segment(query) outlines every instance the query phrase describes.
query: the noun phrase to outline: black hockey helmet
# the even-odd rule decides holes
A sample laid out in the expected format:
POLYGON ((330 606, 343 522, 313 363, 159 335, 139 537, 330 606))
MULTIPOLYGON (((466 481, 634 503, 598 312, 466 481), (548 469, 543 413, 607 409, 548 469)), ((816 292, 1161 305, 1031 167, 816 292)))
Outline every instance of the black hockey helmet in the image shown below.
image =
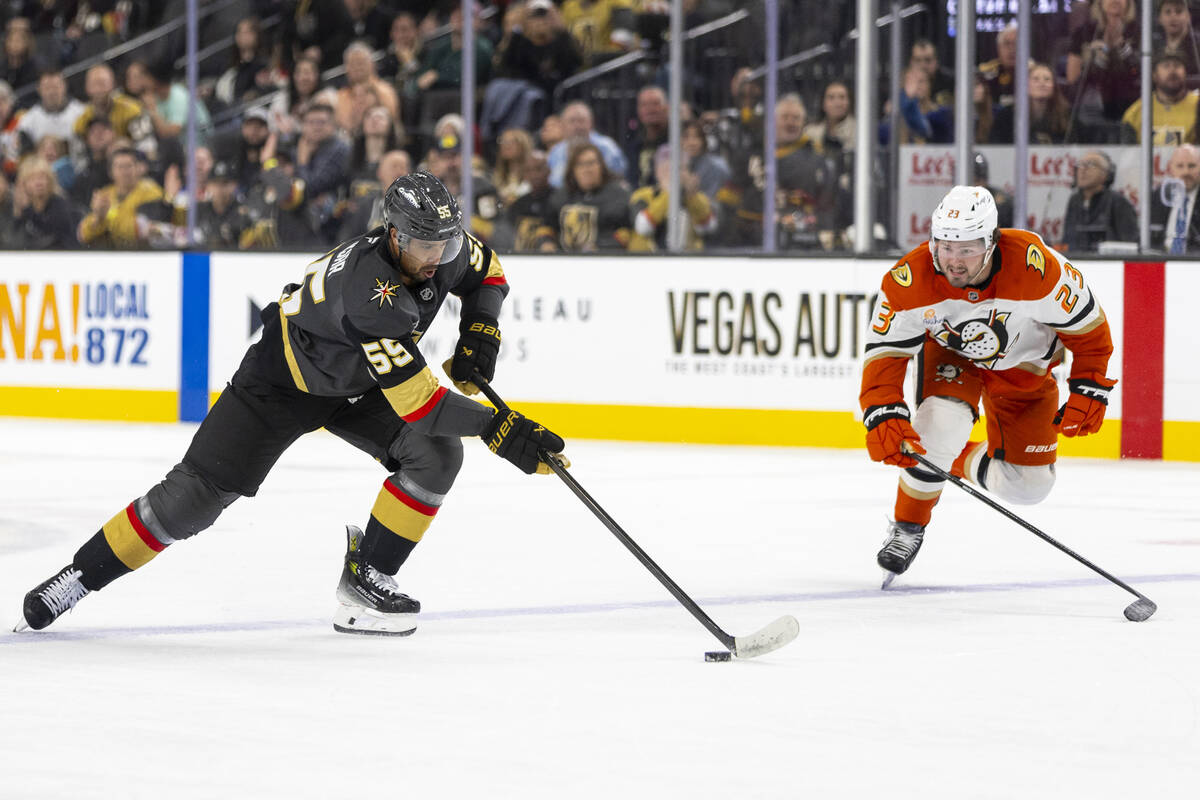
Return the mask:
POLYGON ((396 178, 384 193, 383 212, 384 225, 397 228, 399 248, 407 250, 412 240, 447 242, 442 257, 443 264, 455 258, 461 249, 463 236, 461 211, 455 198, 437 177, 427 172, 416 172, 396 178))

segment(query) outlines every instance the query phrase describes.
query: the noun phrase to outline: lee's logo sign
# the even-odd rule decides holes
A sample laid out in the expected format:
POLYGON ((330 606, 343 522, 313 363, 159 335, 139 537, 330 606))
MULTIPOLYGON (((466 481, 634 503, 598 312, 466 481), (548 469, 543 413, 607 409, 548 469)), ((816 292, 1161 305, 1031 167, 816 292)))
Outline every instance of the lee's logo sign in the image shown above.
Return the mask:
POLYGON ((1030 179, 1034 181, 1043 181, 1070 184, 1074 178, 1076 159, 1072 154, 1050 155, 1035 153, 1031 154, 1030 163, 1030 179))
POLYGON ((913 176, 927 179, 934 178, 952 180, 955 173, 955 158, 951 155, 931 155, 914 152, 911 156, 911 168, 913 176))

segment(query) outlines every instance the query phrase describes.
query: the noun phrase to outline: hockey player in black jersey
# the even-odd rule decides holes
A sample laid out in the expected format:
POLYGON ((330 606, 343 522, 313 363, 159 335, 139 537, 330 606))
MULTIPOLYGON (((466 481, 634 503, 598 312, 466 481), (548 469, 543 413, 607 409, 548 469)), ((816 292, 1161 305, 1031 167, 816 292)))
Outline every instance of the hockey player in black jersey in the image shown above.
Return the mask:
POLYGON ((301 435, 322 427, 371 455, 390 470, 363 529, 347 525, 348 545, 333 626, 341 632, 404 635, 414 632, 419 603, 399 592, 393 577, 428 528, 450 489, 463 459, 462 437, 481 436, 491 450, 527 473, 549 471, 537 451, 562 452, 563 439, 516 412, 492 409, 440 386, 417 346, 448 293, 461 297, 460 336, 448 368, 451 380, 462 392, 475 393, 474 373, 491 380, 501 340, 497 320, 508 286, 496 255, 462 228, 459 206, 440 180, 425 172, 399 177, 384 193, 384 226, 345 242, 308 266, 303 282, 286 286, 281 299, 265 308, 262 338, 248 349, 239 367, 199 428, 182 460, 156 485, 114 516, 76 552, 71 563, 25 595, 21 628, 43 629, 85 596, 145 564, 171 544, 207 529, 238 496, 253 496, 280 455, 301 435))

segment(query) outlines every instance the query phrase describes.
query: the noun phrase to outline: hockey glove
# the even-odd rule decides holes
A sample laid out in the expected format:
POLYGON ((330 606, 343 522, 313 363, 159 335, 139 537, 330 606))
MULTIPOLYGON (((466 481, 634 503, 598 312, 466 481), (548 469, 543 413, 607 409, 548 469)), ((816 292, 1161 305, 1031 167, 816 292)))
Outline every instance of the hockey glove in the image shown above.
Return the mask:
POLYGON ((911 412, 903 402, 880 406, 872 406, 866 409, 863 420, 867 428, 866 442, 869 455, 873 460, 896 466, 907 467, 915 466, 917 462, 907 452, 926 453, 925 448, 919 444, 920 437, 910 423, 911 412))
POLYGON ((1059 409, 1053 420, 1053 424, 1056 430, 1066 437, 1072 437, 1096 433, 1101 428, 1111 390, 1117 381, 1112 379, 1102 378, 1097 381, 1085 379, 1068 379, 1070 394, 1066 402, 1059 409))
POLYGON ((449 376, 459 390, 466 395, 478 394, 479 389, 471 380, 476 369, 485 380, 490 382, 494 376, 495 366, 501 340, 497 319, 482 315, 474 315, 463 318, 460 324, 460 334, 448 371, 449 376))
POLYGON ((539 473, 550 474, 550 468, 539 459, 538 450, 543 449, 553 453, 561 453, 565 445, 563 439, 539 424, 512 410, 500 410, 495 416, 482 436, 491 451, 512 463, 527 474, 539 473))

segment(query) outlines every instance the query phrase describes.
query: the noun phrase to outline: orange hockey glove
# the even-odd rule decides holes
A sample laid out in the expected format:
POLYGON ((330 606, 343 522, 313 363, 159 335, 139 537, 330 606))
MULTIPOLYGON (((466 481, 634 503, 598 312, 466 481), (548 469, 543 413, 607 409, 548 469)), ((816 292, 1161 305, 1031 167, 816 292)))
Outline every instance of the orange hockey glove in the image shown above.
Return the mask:
POLYGON ((1053 421, 1054 428, 1065 437, 1072 437, 1096 433, 1101 428, 1111 390, 1117 381, 1112 379, 1102 378, 1097 381, 1082 379, 1069 379, 1070 394, 1066 402, 1059 409, 1053 421))
POLYGON ((903 402, 889 405, 871 406, 865 410, 863 421, 867 428, 866 441, 868 452, 872 460, 902 467, 916 466, 917 462, 906 451, 925 454, 926 450, 919 444, 920 437, 910 423, 911 412, 903 402))

